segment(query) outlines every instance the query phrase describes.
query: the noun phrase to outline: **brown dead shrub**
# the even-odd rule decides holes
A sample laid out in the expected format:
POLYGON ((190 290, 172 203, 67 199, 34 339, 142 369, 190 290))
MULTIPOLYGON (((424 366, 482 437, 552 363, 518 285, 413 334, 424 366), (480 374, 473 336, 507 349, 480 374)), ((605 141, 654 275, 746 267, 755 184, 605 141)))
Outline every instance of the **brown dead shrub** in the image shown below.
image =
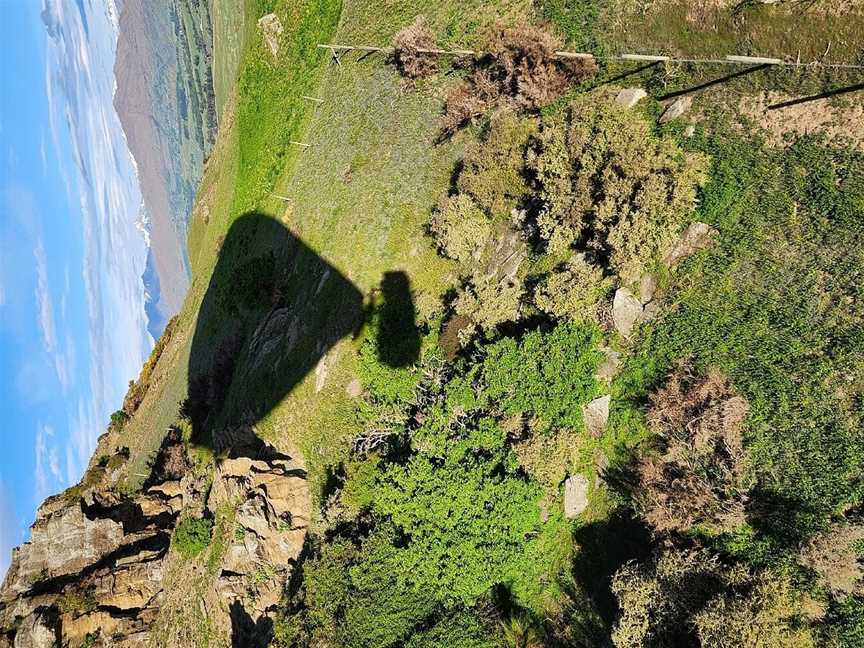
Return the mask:
POLYGON ((393 60, 397 68, 403 76, 411 80, 427 77, 435 73, 438 67, 435 54, 421 51, 435 48, 434 36, 424 16, 418 16, 413 24, 400 30, 393 39, 394 49, 393 60))
POLYGON ((442 133, 451 134, 485 113, 489 108, 490 104, 476 94, 476 89, 471 82, 466 82, 456 86, 445 99, 444 112, 441 122, 442 133))
POLYGON ((801 550, 800 559, 802 563, 817 572, 834 595, 839 598, 844 598, 849 595, 864 595, 864 564, 859 558, 864 542, 864 525, 844 523, 836 523, 809 541, 801 550))
POLYGON ((733 529, 743 523, 747 490, 746 477, 747 457, 742 440, 742 426, 749 409, 746 400, 736 394, 728 380, 718 372, 712 370, 706 375, 697 374, 689 364, 681 362, 672 372, 665 386, 652 396, 648 420, 660 443, 660 453, 643 458, 638 469, 640 488, 638 497, 645 519, 660 531, 685 531, 697 523, 719 530, 733 529))
POLYGON ((566 59, 555 56, 562 44, 556 37, 537 27, 526 25, 514 28, 498 28, 490 35, 486 54, 476 61, 474 69, 465 84, 455 87, 446 100, 442 128, 445 133, 451 133, 491 108, 507 105, 518 111, 535 111, 549 104, 562 95, 569 85, 592 76, 597 70, 593 59, 566 59))

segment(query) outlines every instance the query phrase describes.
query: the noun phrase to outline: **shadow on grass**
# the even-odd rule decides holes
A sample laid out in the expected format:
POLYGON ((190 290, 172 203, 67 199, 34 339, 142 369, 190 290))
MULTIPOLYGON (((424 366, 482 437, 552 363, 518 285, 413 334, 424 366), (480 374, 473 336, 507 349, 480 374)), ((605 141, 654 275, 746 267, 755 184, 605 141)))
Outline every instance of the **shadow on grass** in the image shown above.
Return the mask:
POLYGON ((769 110, 777 110, 813 101, 847 93, 864 90, 864 83, 860 83, 855 85, 832 89, 818 94, 794 99, 770 105, 766 108, 769 110))
MULTIPOLYGON (((285 458, 256 435, 255 426, 314 370, 317 390, 326 382, 328 352, 343 338, 358 335, 367 317, 374 318, 379 362, 391 367, 407 366, 418 360, 420 344, 408 276, 403 272, 386 272, 378 291, 365 311, 363 293, 341 272, 325 260, 280 222, 266 214, 251 212, 234 221, 220 245, 218 258, 198 312, 188 363, 188 395, 180 410, 192 423, 192 442, 227 457, 285 458)), ((272 634, 272 622, 266 615, 254 620, 239 600, 231 603, 232 646, 266 646, 272 634)))
MULTIPOLYGON (((221 245, 217 261, 198 314, 188 365, 188 397, 182 409, 193 425, 193 441, 218 452, 238 456, 246 454, 240 446, 251 447, 248 429, 273 409, 314 370, 317 375, 316 389, 326 383, 326 355, 342 338, 358 334, 366 317, 363 295, 351 281, 275 218, 255 212, 242 215, 232 224, 221 245), (242 427, 248 432, 235 434, 230 430, 242 427)), ((415 323, 409 278, 402 272, 389 272, 383 277, 377 345, 381 363, 394 367, 415 363, 419 355, 419 334, 415 323)))
POLYGON ((616 514, 604 521, 584 525, 576 529, 573 535, 575 542, 579 549, 572 565, 572 574, 582 590, 594 604, 597 612, 607 632, 611 630, 618 612, 617 600, 611 589, 612 575, 630 560, 643 561, 650 555, 653 545, 649 529, 638 520, 622 512, 616 514))
POLYGON ((710 87, 728 82, 736 78, 744 76, 766 69, 771 66, 765 64, 751 67, 690 87, 680 90, 672 92, 656 97, 660 101, 674 98, 690 94, 710 87))

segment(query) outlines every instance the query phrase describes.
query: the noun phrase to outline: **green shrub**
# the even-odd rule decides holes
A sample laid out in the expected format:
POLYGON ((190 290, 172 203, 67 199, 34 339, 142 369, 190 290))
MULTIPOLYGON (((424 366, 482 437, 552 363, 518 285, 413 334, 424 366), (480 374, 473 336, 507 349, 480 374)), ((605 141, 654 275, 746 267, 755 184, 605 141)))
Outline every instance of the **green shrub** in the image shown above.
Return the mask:
POLYGON ((474 142, 467 150, 463 160, 463 168, 457 180, 458 195, 468 195, 490 218, 498 220, 510 220, 511 211, 521 205, 530 189, 525 174, 525 153, 529 140, 537 131, 537 120, 529 118, 521 118, 509 111, 505 111, 492 118, 487 136, 482 140, 474 142))
POLYGON ((499 281, 495 276, 491 278, 478 278, 464 287, 455 304, 455 313, 467 317, 473 322, 488 331, 505 322, 517 321, 520 316, 524 287, 519 279, 499 281))
POLYGON ((460 609, 457 613, 446 616, 430 627, 412 635, 410 639, 405 643, 405 648, 441 648, 445 646, 449 648, 496 648, 500 645, 493 634, 481 624, 473 613, 460 609))
POLYGON ((636 283, 650 261, 660 258, 668 250, 695 204, 696 189, 704 180, 707 162, 702 155, 683 153, 672 140, 655 136, 646 120, 636 112, 625 110, 613 102, 600 100, 596 95, 586 95, 575 100, 564 111, 547 116, 542 121, 537 143, 528 153, 528 165, 536 175, 543 207, 538 217, 539 232, 552 252, 560 252, 578 243, 609 257, 609 267, 626 284, 636 283))
POLYGON ((816 646, 805 621, 799 595, 795 592, 788 578, 778 574, 763 573, 752 575, 742 568, 727 568, 706 551, 665 550, 649 565, 627 564, 613 576, 612 588, 618 600, 621 611, 612 636, 615 646, 638 648, 648 645, 700 645, 709 648, 732 646, 775 648, 816 646))
POLYGON ((172 538, 172 545, 183 557, 190 558, 197 556, 210 545, 213 520, 206 518, 197 518, 187 517, 179 522, 175 528, 172 538))
POLYGON ((574 255, 564 265, 547 276, 537 288, 535 294, 535 302, 541 310, 560 319, 569 319, 575 321, 598 321, 598 306, 609 294, 612 288, 611 278, 604 277, 602 269, 588 262, 583 255, 574 255))
POLYGON ((456 260, 467 267, 479 261, 483 251, 492 233, 492 224, 472 198, 464 194, 458 194, 447 199, 442 208, 434 213, 430 225, 430 229, 437 241, 440 248, 447 256, 456 260))
POLYGON ((561 324, 548 333, 537 331, 527 334, 520 342, 507 338, 487 348, 487 354, 483 364, 483 379, 485 386, 485 396, 495 402, 506 415, 526 414, 534 417, 540 428, 567 427, 582 428, 582 406, 598 394, 594 373, 603 355, 597 350, 600 334, 596 327, 586 324, 561 324))
POLYGON ((129 419, 129 415, 123 410, 121 409, 112 413, 110 419, 110 426, 116 430, 121 430, 129 419))

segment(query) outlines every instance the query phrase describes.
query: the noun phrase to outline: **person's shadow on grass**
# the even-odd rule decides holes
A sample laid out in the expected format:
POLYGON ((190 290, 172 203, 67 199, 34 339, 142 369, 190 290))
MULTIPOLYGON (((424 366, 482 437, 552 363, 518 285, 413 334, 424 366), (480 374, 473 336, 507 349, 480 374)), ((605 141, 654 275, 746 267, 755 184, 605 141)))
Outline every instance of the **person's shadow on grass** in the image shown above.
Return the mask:
MULTIPOLYGON (((364 296, 353 283, 277 220, 264 214, 254 212, 243 215, 232 224, 219 249, 217 262, 200 306, 188 363, 188 395, 183 408, 193 426, 193 442, 233 456, 245 456, 249 440, 231 435, 232 427, 250 428, 288 395, 342 338, 357 334, 369 313, 364 311, 364 296)), ((381 363, 397 368, 415 363, 419 356, 419 335, 415 320, 409 280, 404 272, 387 272, 382 279, 376 345, 381 363)), ((316 371, 326 380, 326 366, 316 371)))
MULTIPOLYGON (((364 296, 349 279, 274 218, 260 213, 247 213, 235 221, 220 244, 217 261, 199 309, 188 361, 188 394, 181 411, 192 423, 192 441, 222 456, 260 458, 268 451, 255 432, 255 424, 275 407, 315 369, 317 388, 326 383, 326 354, 344 337, 358 334, 367 317, 375 322, 375 342, 380 362, 392 367, 409 366, 419 358, 419 334, 415 321, 409 279, 403 272, 387 272, 364 310, 364 296)), ((267 618, 252 619, 237 600, 231 608, 232 646, 266 645, 271 626, 267 618)))

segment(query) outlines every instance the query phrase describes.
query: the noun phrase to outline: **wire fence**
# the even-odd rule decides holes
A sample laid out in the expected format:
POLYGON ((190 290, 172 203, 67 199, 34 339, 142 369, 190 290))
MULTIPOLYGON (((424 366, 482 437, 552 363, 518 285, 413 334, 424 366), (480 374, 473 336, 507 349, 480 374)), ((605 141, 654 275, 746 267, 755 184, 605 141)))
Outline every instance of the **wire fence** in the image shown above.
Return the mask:
MULTIPOLYGON (((799 60, 790 61, 783 58, 750 56, 733 54, 727 55, 721 59, 678 58, 669 56, 629 53, 613 55, 596 55, 592 53, 582 52, 556 51, 553 56, 559 59, 586 59, 616 61, 626 61, 666 63, 706 64, 715 65, 753 65, 821 69, 864 70, 864 64, 823 63, 819 61, 803 62, 799 60)), ((351 51, 368 52, 378 52, 389 54, 395 53, 395 47, 381 47, 362 45, 319 44, 318 48, 330 50, 335 55, 351 51)), ((445 56, 465 56, 482 57, 488 53, 481 50, 453 49, 449 50, 430 48, 416 48, 418 53, 445 56)))

